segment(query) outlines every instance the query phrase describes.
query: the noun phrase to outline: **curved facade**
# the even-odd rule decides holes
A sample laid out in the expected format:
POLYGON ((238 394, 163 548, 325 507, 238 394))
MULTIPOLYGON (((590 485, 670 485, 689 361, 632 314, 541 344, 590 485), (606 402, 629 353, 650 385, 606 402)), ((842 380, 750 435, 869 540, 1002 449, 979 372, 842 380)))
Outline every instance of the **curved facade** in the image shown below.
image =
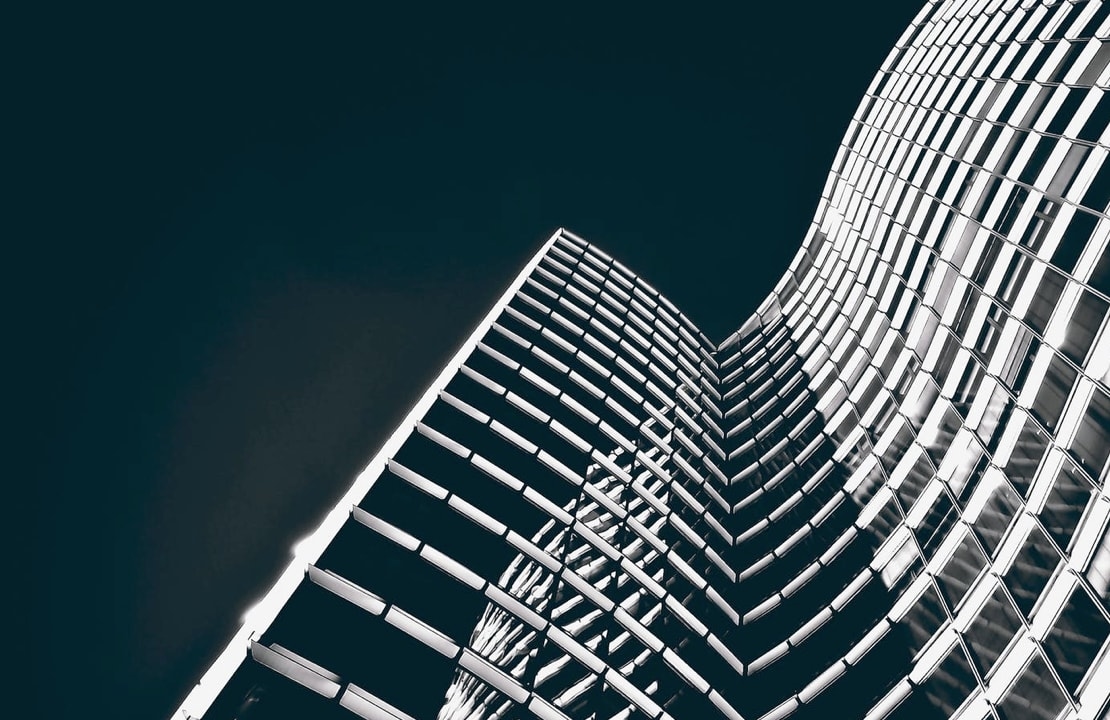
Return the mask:
POLYGON ((979 1, 928 4, 893 49, 849 125, 802 248, 775 290, 737 333, 715 346, 669 302, 618 262, 566 230, 557 232, 528 265, 316 533, 296 547, 296 559, 185 702, 178 718, 684 718, 1102 718, 1110 696, 1110 500, 1106 488, 1110 450, 1110 218, 1110 4, 979 1))

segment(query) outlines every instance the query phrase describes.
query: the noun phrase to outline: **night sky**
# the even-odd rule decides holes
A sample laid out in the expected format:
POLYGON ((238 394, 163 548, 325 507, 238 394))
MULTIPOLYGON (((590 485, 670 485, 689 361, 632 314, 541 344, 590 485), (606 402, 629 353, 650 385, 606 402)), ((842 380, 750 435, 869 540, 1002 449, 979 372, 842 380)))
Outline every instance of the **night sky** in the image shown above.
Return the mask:
POLYGON ((190 5, 73 9, 41 21, 17 63, 13 105, 22 117, 16 204, 33 218, 7 257, 12 397, 19 406, 15 456, 28 462, 10 484, 9 514, 22 533, 8 576, 33 606, 12 624, 15 638, 34 642, 26 697, 49 702, 46 716, 164 718, 172 711, 290 558, 291 545, 312 530, 531 254, 560 225, 603 247, 667 295, 716 341, 737 327, 778 279, 803 239, 837 146, 865 88, 920 4, 913 2, 766 2, 725 11, 572 8, 527 2, 528 10, 425 7, 408 11, 267 8, 194 11, 190 5))

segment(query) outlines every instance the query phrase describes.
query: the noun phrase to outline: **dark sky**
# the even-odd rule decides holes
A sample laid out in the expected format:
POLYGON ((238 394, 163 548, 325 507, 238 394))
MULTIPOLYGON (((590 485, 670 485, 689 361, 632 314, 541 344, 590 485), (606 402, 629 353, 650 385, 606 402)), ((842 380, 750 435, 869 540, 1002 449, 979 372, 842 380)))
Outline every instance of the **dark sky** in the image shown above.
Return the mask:
POLYGON ((722 11, 572 8, 523 2, 527 10, 428 7, 407 11, 266 8, 196 11, 188 4, 66 10, 36 23, 33 41, 17 46, 12 104, 20 117, 16 203, 34 219, 8 251, 12 397, 19 404, 16 456, 28 461, 10 502, 15 529, 28 525, 9 572, 29 588, 32 607, 12 631, 35 640, 28 697, 50 700, 47 716, 162 718, 173 709, 288 560, 291 545, 316 525, 514 274, 554 229, 564 225, 614 254, 670 297, 716 340, 737 327, 781 275, 808 225, 836 147, 869 80, 919 6, 902 2, 764 2, 722 11))

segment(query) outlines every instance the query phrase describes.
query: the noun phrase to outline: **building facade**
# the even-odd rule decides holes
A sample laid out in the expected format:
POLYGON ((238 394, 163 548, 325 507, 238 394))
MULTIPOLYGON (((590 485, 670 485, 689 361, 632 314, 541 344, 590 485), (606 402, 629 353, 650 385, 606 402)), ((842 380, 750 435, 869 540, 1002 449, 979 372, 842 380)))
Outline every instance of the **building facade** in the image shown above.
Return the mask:
POLYGON ((848 128, 801 249, 773 292, 737 332, 718 345, 627 267, 568 231, 558 231, 525 268, 315 534, 298 545, 294 561, 187 698, 175 718, 677 718, 1103 718, 1110 702, 1110 332, 1105 329, 1110 298, 1110 3, 973 0, 929 3, 906 30, 874 79, 848 128))

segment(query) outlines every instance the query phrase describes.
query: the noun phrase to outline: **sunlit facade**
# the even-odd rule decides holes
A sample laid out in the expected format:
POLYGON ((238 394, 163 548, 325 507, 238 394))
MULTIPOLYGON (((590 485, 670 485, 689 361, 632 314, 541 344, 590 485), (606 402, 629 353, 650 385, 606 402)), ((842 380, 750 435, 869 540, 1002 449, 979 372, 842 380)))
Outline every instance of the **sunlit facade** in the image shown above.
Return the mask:
POLYGON ((735 334, 717 344, 627 267, 568 231, 558 231, 532 259, 315 534, 296 546, 296 559, 182 705, 175 718, 637 718, 1016 718, 1099 720, 1110 702, 1110 332, 1105 328, 1110 300, 1110 4, 981 1, 927 4, 891 51, 850 123, 801 249, 773 292, 735 334))

